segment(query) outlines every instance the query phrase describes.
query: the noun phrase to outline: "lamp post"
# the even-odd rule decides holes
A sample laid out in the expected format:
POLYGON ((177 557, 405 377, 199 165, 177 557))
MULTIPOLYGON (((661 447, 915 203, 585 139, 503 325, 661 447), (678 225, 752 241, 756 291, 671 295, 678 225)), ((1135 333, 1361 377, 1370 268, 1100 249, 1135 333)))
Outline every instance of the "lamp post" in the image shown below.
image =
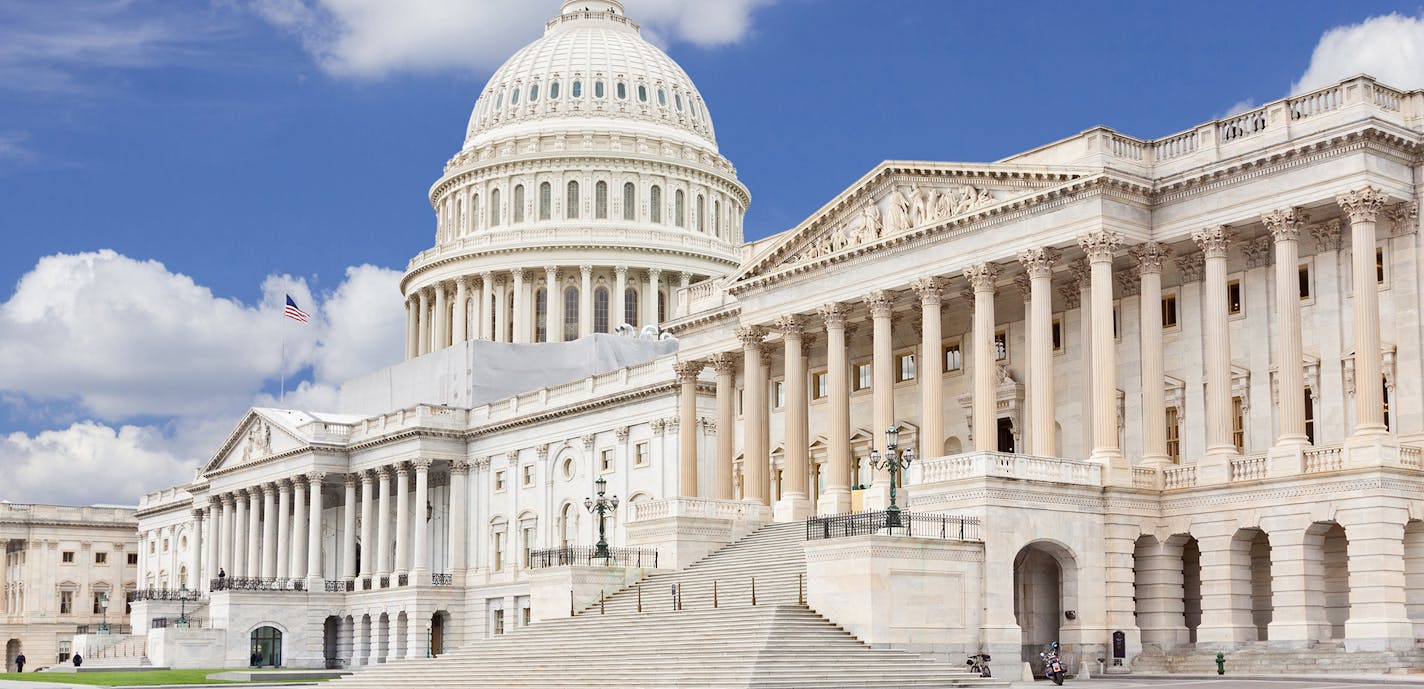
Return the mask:
POLYGON ((595 483, 598 498, 585 498, 584 505, 589 512, 597 515, 599 537, 593 558, 602 558, 606 561, 611 557, 606 539, 605 526, 605 515, 616 510, 620 502, 616 495, 611 498, 605 498, 606 478, 600 477, 595 483))
POLYGON ((872 467, 878 470, 886 469, 890 472, 889 505, 887 509, 886 528, 895 528, 903 526, 897 501, 897 489, 900 471, 907 468, 915 456, 914 450, 910 448, 897 453, 899 428, 894 425, 886 430, 886 454, 882 457, 878 450, 873 450, 869 458, 872 467))
POLYGON ((180 582, 180 587, 178 591, 178 595, 180 602, 180 616, 175 625, 180 628, 187 628, 189 623, 186 617, 186 603, 189 599, 189 591, 186 586, 186 582, 180 582))
POLYGON ((98 630, 99 634, 109 634, 109 627, 107 624, 107 606, 109 599, 108 593, 103 591, 100 595, 101 615, 101 624, 98 630))

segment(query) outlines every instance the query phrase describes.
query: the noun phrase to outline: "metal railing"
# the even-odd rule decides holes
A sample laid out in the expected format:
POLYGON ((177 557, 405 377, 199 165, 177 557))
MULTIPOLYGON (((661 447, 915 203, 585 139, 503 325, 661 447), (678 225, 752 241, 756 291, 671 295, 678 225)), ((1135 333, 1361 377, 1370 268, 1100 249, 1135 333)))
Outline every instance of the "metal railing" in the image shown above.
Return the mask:
POLYGON ((882 533, 940 539, 968 541, 981 541, 980 527, 981 523, 978 517, 952 515, 918 514, 903 511, 899 513, 899 526, 889 527, 890 512, 880 510, 812 517, 806 520, 806 540, 817 540, 882 533))
MULTIPOLYGON (((119 636, 131 635, 131 626, 128 624, 111 624, 107 626, 107 633, 119 636)), ((99 628, 103 625, 77 625, 75 635, 84 635, 106 633, 99 628)))
POLYGON ((324 588, 325 592, 352 592, 356 589, 354 580, 324 580, 324 588))
MULTIPOLYGON (((185 626, 179 623, 179 618, 159 617, 151 619, 150 629, 155 629, 176 628, 185 626)), ((203 620, 196 617, 187 617, 184 621, 186 624, 186 628, 203 628, 203 620)))
POLYGON ((656 568, 658 560, 657 549, 633 548, 608 548, 609 558, 595 557, 595 546, 567 546, 565 547, 538 549, 529 551, 527 567, 531 569, 573 565, 582 566, 616 566, 650 568, 656 568))
POLYGON ((225 577, 224 577, 212 579, 210 583, 212 591, 305 591, 305 580, 298 578, 225 577))
POLYGON ((188 601, 196 600, 201 597, 201 591, 172 589, 166 588, 149 588, 125 592, 126 602, 151 601, 176 601, 185 596, 188 601))
POLYGON ((432 585, 437 587, 453 585, 453 575, 450 573, 434 573, 432 576, 432 585))
POLYGON ((397 575, 397 587, 404 587, 409 586, 409 574, 403 573, 397 575))

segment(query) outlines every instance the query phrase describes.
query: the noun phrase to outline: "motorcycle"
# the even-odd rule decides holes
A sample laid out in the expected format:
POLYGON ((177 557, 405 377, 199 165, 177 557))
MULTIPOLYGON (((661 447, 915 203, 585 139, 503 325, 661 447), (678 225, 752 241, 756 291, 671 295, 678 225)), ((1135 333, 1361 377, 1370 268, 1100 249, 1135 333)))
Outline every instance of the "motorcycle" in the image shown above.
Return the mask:
POLYGON ((1044 661, 1045 676, 1053 681, 1057 685, 1062 686, 1064 679, 1065 669, 1058 655, 1059 645, 1056 641, 1049 644, 1039 655, 1044 661))
POLYGON ((989 665, 991 658, 989 654, 979 653, 968 657, 966 662, 971 672, 977 673, 980 678, 988 678, 992 677, 991 671, 989 665))

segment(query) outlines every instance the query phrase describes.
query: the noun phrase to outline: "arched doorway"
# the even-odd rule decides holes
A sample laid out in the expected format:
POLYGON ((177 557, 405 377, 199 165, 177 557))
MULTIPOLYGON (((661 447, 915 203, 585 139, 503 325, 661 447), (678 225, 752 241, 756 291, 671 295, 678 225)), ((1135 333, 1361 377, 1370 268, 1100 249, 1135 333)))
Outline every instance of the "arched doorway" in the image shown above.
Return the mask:
POLYGON ((282 660, 282 632, 275 627, 265 626, 252 630, 250 645, 250 663, 252 667, 280 667, 282 660))
POLYGON ((341 619, 335 616, 328 616, 324 622, 323 635, 323 656, 325 660, 325 668, 339 668, 340 654, 339 648, 341 631, 341 619))
POLYGON ((9 639, 6 645, 6 672, 14 672, 16 668, 16 658, 22 653, 22 647, 20 639, 9 639))
POLYGON ((437 657, 443 654, 444 650, 444 634, 446 619, 449 614, 442 611, 434 614, 431 620, 430 645, 430 652, 432 657, 437 657))
POLYGON ((1016 621, 1021 629, 1021 661, 1032 663, 1036 672, 1041 673, 1039 651, 1050 642, 1062 640, 1062 626, 1076 617, 1076 560, 1068 549, 1056 543, 1039 541, 1027 545, 1019 551, 1014 560, 1014 608, 1016 621))

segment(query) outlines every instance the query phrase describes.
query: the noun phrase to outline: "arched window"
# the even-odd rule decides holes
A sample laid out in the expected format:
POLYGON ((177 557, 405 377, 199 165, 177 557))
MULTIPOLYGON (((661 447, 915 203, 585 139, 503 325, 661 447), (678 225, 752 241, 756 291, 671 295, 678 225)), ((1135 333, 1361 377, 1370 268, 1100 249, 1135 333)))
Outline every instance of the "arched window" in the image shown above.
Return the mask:
POLYGON ((580 315, 579 311, 580 301, 579 287, 569 286, 564 290, 564 308, 563 341, 573 341, 579 337, 579 323, 580 315))
POLYGON ((695 228, 698 232, 705 232, 705 197, 699 193, 696 200, 695 228))
POLYGON ((722 235, 721 230, 720 200, 714 200, 713 205, 713 224, 714 236, 721 238, 722 235))
POLYGON ((605 85, 603 81, 599 80, 594 82, 594 93, 595 97, 600 99, 604 98, 605 94, 605 85))
POLYGON ((594 310, 594 332, 601 333, 609 333, 609 311, 610 307, 609 292, 607 288, 600 286, 595 289, 593 302, 594 310))
POLYGON ((660 186, 654 185, 650 191, 650 221, 654 223, 662 223, 662 210, 661 206, 662 198, 660 186))
POLYGON ((535 294, 535 342, 546 342, 548 333, 546 328, 548 308, 547 289, 542 287, 536 289, 535 294))
POLYGON ((615 94, 618 100, 627 100, 627 90, 625 82, 620 81, 616 83, 615 94))
POLYGON ((512 92, 511 101, 511 105, 513 106, 518 104, 520 95, 520 88, 516 87, 512 92))
POLYGON ((648 101, 648 94, 647 87, 641 84, 637 86, 638 100, 645 103, 648 101))
POLYGON ((539 201, 538 220, 549 220, 551 217, 551 186, 549 182, 542 182, 539 187, 539 201))
POLYGON ((560 81, 552 81, 549 87, 549 98, 552 100, 557 100, 560 95, 560 81))
POLYGON ((677 227, 686 227, 685 218, 685 196, 683 190, 679 189, 675 191, 674 216, 674 222, 677 227))
POLYGON ((514 187, 513 200, 513 223, 520 223, 524 221, 525 209, 525 187, 521 184, 514 187))
POLYGON ((566 199, 565 205, 566 209, 566 218, 571 219, 575 219, 579 218, 579 183, 576 181, 570 181, 567 186, 566 199))
POLYGON ((627 221, 632 221, 636 219, 636 196, 635 185, 631 182, 624 184, 623 193, 623 219, 627 221))
POLYGON ((560 524, 560 539, 562 548, 577 544, 578 536, 577 532, 578 528, 578 521, 579 513, 576 507, 571 503, 565 505, 561 511, 560 524))
POLYGON ((667 105, 666 93, 664 89, 659 88, 657 92, 658 104, 662 107, 666 107, 667 105))
POLYGON ((603 181, 598 181, 595 187, 595 217, 598 219, 608 219, 608 190, 607 183, 603 181))
POLYGON ((675 103, 675 107, 678 112, 682 112, 683 108, 682 99, 680 94, 675 93, 674 96, 675 103))
POLYGON ((501 211, 500 202, 500 190, 496 188, 490 192, 489 227, 497 227, 500 223, 500 215, 501 211))
POLYGON ((480 197, 478 193, 476 193, 471 196, 470 209, 470 216, 472 219, 472 229, 476 229, 476 228, 481 220, 480 211, 480 197))
POLYGON ((581 80, 574 80, 571 85, 571 97, 576 98, 580 98, 582 95, 582 85, 581 80))
POLYGON ((624 299, 624 319, 626 323, 631 325, 636 328, 639 324, 638 294, 636 289, 632 287, 625 288, 624 299))
POLYGON ((529 93, 529 101, 532 103, 537 102, 539 94, 539 84, 535 83, 530 86, 529 93))

